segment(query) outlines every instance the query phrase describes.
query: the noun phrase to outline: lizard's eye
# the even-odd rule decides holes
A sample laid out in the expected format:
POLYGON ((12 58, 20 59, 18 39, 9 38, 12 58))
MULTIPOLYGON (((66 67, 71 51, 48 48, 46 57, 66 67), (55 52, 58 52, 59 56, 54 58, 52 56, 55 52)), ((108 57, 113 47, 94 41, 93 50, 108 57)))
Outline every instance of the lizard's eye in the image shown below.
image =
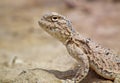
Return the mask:
POLYGON ((52 19, 52 21, 56 22, 57 20, 58 22, 58 17, 57 16, 53 16, 52 19))

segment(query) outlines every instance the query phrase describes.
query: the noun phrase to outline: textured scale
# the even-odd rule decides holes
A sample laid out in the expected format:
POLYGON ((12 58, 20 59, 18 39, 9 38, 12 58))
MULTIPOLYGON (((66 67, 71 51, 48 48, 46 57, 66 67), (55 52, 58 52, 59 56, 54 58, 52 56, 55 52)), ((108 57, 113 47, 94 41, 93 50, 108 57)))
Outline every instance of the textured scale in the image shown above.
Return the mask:
POLYGON ((117 56, 116 54, 115 54, 109 49, 104 48, 100 45, 94 42, 89 38, 87 38, 81 35, 76 31, 74 29, 72 26, 71 22, 66 18, 58 13, 57 13, 54 12, 43 15, 42 17, 38 22, 41 27, 42 28, 47 32, 53 36, 54 37, 61 41, 66 47, 69 53, 73 58, 77 60, 80 66, 78 70, 76 73, 75 77, 73 77, 74 81, 74 83, 78 83, 79 82, 85 78, 89 71, 89 68, 91 68, 99 75, 107 79, 114 80, 114 83, 120 83, 120 79, 116 78, 120 75, 120 66, 117 64, 120 64, 120 60, 117 56))

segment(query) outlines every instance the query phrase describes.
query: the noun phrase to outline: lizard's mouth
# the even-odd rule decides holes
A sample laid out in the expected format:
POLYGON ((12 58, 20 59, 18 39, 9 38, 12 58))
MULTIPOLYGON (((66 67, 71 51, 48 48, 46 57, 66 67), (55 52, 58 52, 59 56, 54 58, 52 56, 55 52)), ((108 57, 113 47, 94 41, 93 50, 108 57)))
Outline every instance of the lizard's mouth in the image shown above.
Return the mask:
POLYGON ((54 27, 56 26, 52 23, 48 21, 43 18, 41 18, 38 22, 39 26, 42 26, 40 27, 46 30, 50 30, 54 27))
POLYGON ((48 27, 49 26, 50 28, 51 24, 51 23, 47 21, 43 18, 41 18, 38 22, 38 24, 42 27, 48 27))

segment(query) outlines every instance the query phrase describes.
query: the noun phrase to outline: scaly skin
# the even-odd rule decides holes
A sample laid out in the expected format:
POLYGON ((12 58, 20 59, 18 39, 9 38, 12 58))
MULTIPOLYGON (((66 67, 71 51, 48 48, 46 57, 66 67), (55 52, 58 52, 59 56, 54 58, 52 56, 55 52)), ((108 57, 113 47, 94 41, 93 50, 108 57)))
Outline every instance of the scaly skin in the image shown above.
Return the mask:
POLYGON ((120 83, 119 79, 120 77, 120 66, 117 64, 120 64, 120 58, 119 60, 116 54, 115 54, 109 49, 104 48, 98 44, 92 41, 91 39, 84 37, 81 35, 76 31, 74 29, 72 26, 70 21, 63 16, 57 13, 53 12, 51 13, 45 14, 38 22, 41 27, 42 28, 47 32, 53 36, 54 37, 61 41, 66 47, 69 53, 72 57, 78 61, 80 66, 76 74, 74 78, 73 77, 74 83, 78 83, 85 78, 89 71, 89 68, 91 68, 99 75, 107 79, 114 80, 114 83, 120 83))

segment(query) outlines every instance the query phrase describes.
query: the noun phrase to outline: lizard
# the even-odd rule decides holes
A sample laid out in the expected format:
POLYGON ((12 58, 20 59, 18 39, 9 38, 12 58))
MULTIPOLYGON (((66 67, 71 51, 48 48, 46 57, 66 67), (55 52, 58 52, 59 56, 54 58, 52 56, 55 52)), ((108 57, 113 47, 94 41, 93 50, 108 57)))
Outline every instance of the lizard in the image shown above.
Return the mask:
POLYGON ((82 81, 87 75, 90 69, 92 69, 100 76, 101 76, 106 79, 114 81, 114 83, 120 83, 120 68, 119 63, 120 65, 120 60, 117 55, 113 50, 106 48, 105 48, 99 44, 95 42, 89 38, 85 37, 78 32, 74 29, 70 20, 69 20, 64 16, 55 12, 51 12, 43 15, 38 21, 39 26, 49 34, 57 39, 64 44, 70 56, 72 56, 79 64, 79 68, 76 72, 75 75, 72 80, 75 82, 73 83, 78 83, 82 81))

